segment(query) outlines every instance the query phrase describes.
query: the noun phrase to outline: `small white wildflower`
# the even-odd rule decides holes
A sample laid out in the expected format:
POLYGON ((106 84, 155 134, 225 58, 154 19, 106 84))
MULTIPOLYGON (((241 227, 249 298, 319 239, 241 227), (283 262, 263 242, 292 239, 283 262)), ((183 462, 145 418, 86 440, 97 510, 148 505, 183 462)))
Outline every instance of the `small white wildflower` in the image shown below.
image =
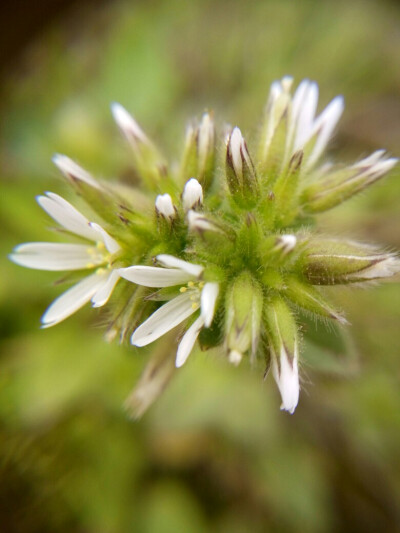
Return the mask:
POLYGON ((133 266, 119 270, 120 275, 131 282, 148 287, 170 287, 182 285, 177 296, 163 305, 135 330, 131 338, 131 343, 139 347, 148 345, 181 323, 195 313, 200 310, 199 316, 188 329, 184 335, 178 347, 175 366, 179 367, 183 365, 189 355, 202 328, 210 326, 214 316, 215 306, 219 291, 219 284, 210 282, 206 283, 198 280, 203 271, 203 267, 179 259, 173 256, 162 254, 155 258, 162 267, 133 266))
POLYGON ((101 226, 88 220, 68 202, 56 194, 49 192, 44 196, 38 196, 38 203, 56 222, 66 230, 78 236, 93 242, 95 245, 79 244, 69 244, 38 242, 22 244, 16 247, 10 258, 19 265, 35 269, 55 271, 81 270, 85 269, 96 270, 64 293, 53 302, 42 317, 43 327, 50 327, 67 318, 91 300, 94 307, 100 307, 107 302, 119 278, 117 271, 112 268, 112 256, 119 251, 120 246, 101 226))

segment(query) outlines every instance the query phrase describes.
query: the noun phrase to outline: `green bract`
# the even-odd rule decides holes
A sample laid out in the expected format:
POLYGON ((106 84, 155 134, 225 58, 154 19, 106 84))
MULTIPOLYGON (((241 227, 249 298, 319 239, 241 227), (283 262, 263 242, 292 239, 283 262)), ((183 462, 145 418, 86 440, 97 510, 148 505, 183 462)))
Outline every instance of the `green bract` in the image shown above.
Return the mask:
POLYGON ((343 110, 343 98, 337 97, 317 117, 318 86, 305 79, 291 95, 292 79, 287 77, 272 84, 258 147, 248 146, 237 126, 224 139, 216 134, 212 116, 206 112, 199 124, 188 128, 180 166, 169 169, 163 157, 126 110, 116 103, 112 107, 114 118, 132 147, 134 173, 141 184, 136 187, 97 182, 84 170, 65 156, 55 156, 54 161, 77 192, 98 215, 99 223, 90 222, 65 200, 51 193, 39 198, 40 205, 62 227, 82 240, 82 244, 30 243, 18 246, 11 258, 21 265, 41 269, 89 271, 89 275, 58 298, 49 308, 42 319, 44 327, 56 324, 90 301, 96 306, 108 305, 111 318, 107 338, 129 339, 137 347, 148 345, 183 323, 186 328, 177 348, 153 359, 129 401, 135 415, 140 415, 164 387, 177 367, 183 366, 197 340, 203 349, 219 346, 231 363, 238 364, 247 354, 252 362, 261 358, 272 371, 282 397, 282 408, 293 413, 299 398, 299 338, 296 318, 298 310, 345 325, 347 320, 326 299, 317 286, 366 282, 390 276, 400 270, 398 256, 364 244, 323 237, 314 232, 310 216, 338 205, 385 175, 397 162, 380 150, 348 167, 321 164, 321 158, 343 110))

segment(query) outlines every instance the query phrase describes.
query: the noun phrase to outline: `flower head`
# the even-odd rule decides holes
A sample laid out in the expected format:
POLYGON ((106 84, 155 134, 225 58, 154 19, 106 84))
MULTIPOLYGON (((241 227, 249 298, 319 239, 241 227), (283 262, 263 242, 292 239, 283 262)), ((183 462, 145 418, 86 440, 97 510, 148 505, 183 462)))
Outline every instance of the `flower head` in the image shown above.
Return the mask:
POLYGON ((52 270, 89 270, 90 274, 55 301, 46 312, 42 320, 45 326, 56 324, 91 300, 94 307, 109 303, 110 324, 107 337, 129 338, 137 348, 149 345, 181 325, 185 328, 176 349, 171 349, 169 339, 163 346, 168 355, 156 352, 129 400, 129 407, 138 417, 165 387, 177 367, 184 365, 198 338, 202 350, 218 346, 229 362, 236 365, 246 358, 255 366, 260 359, 272 373, 282 398, 282 408, 292 414, 299 402, 301 359, 300 343, 303 315, 334 321, 341 327, 349 325, 341 310, 337 310, 320 288, 326 285, 358 285, 393 276, 400 271, 399 255, 363 243, 320 235, 310 223, 312 216, 348 200, 382 178, 393 168, 398 160, 379 150, 351 165, 325 163, 322 157, 344 109, 343 97, 337 96, 318 114, 318 85, 306 79, 292 92, 293 78, 286 77, 272 83, 257 145, 248 143, 237 125, 225 137, 217 135, 212 114, 208 113, 188 127, 180 164, 169 167, 159 151, 137 123, 122 106, 113 103, 112 114, 132 149, 134 172, 141 187, 120 186, 111 182, 101 183, 67 157, 57 155, 54 160, 68 181, 104 222, 104 227, 89 221, 67 202, 53 193, 39 197, 39 203, 64 230, 84 240, 85 244, 28 243, 18 246, 10 258, 23 266, 52 270), (121 287, 117 298, 108 300, 119 278, 121 287), (222 165, 216 163, 219 152, 223 157, 222 165))

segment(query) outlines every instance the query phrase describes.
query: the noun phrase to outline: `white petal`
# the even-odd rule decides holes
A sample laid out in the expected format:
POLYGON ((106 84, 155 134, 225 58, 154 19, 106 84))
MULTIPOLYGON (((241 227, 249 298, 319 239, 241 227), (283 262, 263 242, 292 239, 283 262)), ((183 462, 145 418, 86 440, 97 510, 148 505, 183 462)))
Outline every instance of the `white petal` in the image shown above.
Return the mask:
POLYGON ((203 318, 200 315, 193 323, 186 332, 183 337, 178 347, 176 358, 175 366, 178 368, 182 366, 186 361, 191 352, 199 334, 204 324, 203 318))
POLYGON ((47 196, 39 196, 37 200, 40 206, 58 223, 64 228, 72 233, 94 241, 98 241, 98 233, 90 227, 89 222, 85 217, 68 202, 55 193, 47 192, 47 196))
POLYGON ((96 292, 91 299, 93 307, 100 307, 106 304, 110 297, 115 286, 120 278, 119 274, 118 274, 117 270, 112 270, 103 284, 96 292))
POLYGON ((184 190, 182 196, 182 201, 185 212, 193 208, 202 204, 203 200, 203 192, 201 184, 194 178, 190 178, 185 185, 184 190))
POLYGON ((192 231, 196 231, 200 233, 206 231, 211 231, 221 233, 223 233, 223 231, 206 217, 204 215, 193 210, 189 210, 187 214, 187 218, 189 229, 192 231))
POLYGON ((193 277, 197 278, 201 275, 204 270, 202 266, 198 265, 182 260, 171 255, 165 254, 161 254, 156 257, 157 261, 164 267, 180 269, 189 274, 193 277))
POLYGON ((277 243, 275 247, 276 250, 281 250, 286 254, 293 250, 296 245, 297 241, 297 239, 295 235, 289 234, 285 234, 281 236, 277 239, 277 243))
POLYGON ((95 265, 102 264, 104 260, 101 254, 98 253, 94 247, 90 248, 83 244, 69 244, 36 242, 38 243, 30 243, 22 244, 16 247, 14 253, 9 256, 14 262, 22 266, 35 269, 55 271, 77 270, 91 268, 95 265))
POLYGON ((371 165, 379 161, 385 154, 385 150, 383 149, 379 149, 363 159, 353 165, 351 165, 355 168, 367 166, 371 165))
POLYGON ((64 155, 59 154, 55 154, 52 159, 55 164, 61 171, 65 175, 73 179, 77 179, 82 181, 97 189, 101 189, 101 187, 97 181, 86 171, 82 168, 76 163, 68 157, 64 155))
POLYGON ((211 325, 214 315, 215 310, 215 306, 219 291, 219 283, 208 282, 210 283, 206 283, 201 293, 201 315, 203 318, 205 327, 209 327, 211 325))
POLYGON ((342 114, 344 109, 344 99, 340 96, 336 96, 314 122, 311 138, 316 132, 317 138, 313 150, 306 163, 306 168, 311 168, 319 158, 325 149, 342 114))
POLYGON ((230 136, 229 143, 229 147, 232 159, 232 163, 235 171, 237 175, 242 176, 242 154, 241 154, 243 142, 243 138, 240 129, 237 127, 235 127, 232 132, 230 136))
POLYGON ((318 101, 318 85, 314 82, 309 83, 303 96, 303 100, 300 108, 298 112, 295 143, 294 148, 295 151, 303 148, 305 144, 311 135, 318 101))
POLYGON ((293 146, 294 144, 297 123, 300 110, 303 104, 303 101, 308 89, 309 84, 309 80, 305 79, 300 83, 295 92, 292 100, 292 104, 289 116, 288 126, 287 141, 287 149, 292 155, 292 152, 296 151, 293 146))
POLYGON ((176 217, 176 212, 170 195, 166 193, 162 195, 158 195, 155 202, 155 207, 157 212, 166 218, 172 219, 176 217))
POLYGON ((137 123, 124 107, 118 103, 113 103, 111 106, 111 110, 114 118, 116 122, 122 131, 129 139, 133 137, 140 140, 144 143, 148 143, 148 139, 142 130, 137 123))
POLYGON ((162 268, 139 265, 125 268, 118 269, 120 276, 134 283, 148 287, 168 287, 187 283, 189 281, 193 280, 193 276, 182 270, 176 269, 162 268))
POLYGON ((192 305, 188 292, 178 296, 165 304, 156 311, 143 323, 135 330, 131 338, 131 343, 136 346, 141 347, 151 343, 175 327, 195 312, 192 305))
POLYGON ((368 279, 379 279, 393 276, 399 272, 400 272, 400 261, 397 257, 393 256, 389 256, 381 261, 376 263, 369 267, 359 272, 357 272, 347 275, 346 278, 351 280, 352 278, 357 279, 359 278, 367 280, 368 279))
POLYGON ((280 357, 280 369, 275 356, 272 357, 272 367, 273 375, 280 391, 282 400, 281 409, 285 410, 292 414, 298 404, 300 387, 299 384, 298 370, 297 353, 297 348, 292 364, 290 363, 284 347, 282 347, 280 357))
POLYGON ((103 241, 109 253, 110 251, 111 255, 121 249, 117 241, 110 236, 99 224, 92 222, 90 222, 90 227, 94 229, 101 237, 102 243, 103 241))
POLYGON ((101 274, 95 273, 85 278, 58 297, 50 306, 42 317, 42 321, 43 327, 50 327, 62 321, 71 315, 87 303, 101 286, 104 284, 105 278, 105 274, 101 274))

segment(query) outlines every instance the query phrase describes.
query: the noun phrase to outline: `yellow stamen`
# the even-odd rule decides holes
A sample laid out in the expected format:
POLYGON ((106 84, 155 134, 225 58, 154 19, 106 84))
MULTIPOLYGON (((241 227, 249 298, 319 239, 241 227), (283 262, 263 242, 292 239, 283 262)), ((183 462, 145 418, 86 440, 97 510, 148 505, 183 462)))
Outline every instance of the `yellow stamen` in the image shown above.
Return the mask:
POLYGON ((191 288, 194 287, 195 283, 193 281, 189 281, 187 285, 189 285, 187 286, 191 288))
POLYGON ((180 290, 181 293, 185 293, 187 291, 187 287, 181 287, 180 290))
POLYGON ((193 310, 197 310, 199 306, 198 307, 198 303, 193 302, 191 306, 193 310))

